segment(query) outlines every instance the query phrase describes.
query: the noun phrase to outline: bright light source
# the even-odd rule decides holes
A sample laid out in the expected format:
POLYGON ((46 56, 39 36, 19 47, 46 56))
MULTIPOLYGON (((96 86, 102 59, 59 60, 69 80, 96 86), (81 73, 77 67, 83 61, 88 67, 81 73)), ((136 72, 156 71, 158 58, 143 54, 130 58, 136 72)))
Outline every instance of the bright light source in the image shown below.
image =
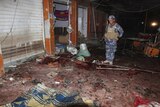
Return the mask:
POLYGON ((159 24, 156 22, 152 22, 151 25, 153 27, 157 26, 159 24))

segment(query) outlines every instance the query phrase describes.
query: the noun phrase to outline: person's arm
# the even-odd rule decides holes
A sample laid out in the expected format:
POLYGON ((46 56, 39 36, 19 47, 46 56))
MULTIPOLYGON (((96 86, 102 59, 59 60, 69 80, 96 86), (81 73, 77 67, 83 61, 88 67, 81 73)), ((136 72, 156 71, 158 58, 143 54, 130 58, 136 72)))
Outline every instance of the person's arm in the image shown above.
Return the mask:
POLYGON ((119 37, 122 37, 124 32, 123 28, 118 24, 117 23, 116 30, 119 34, 119 37))
POLYGON ((108 27, 109 25, 107 20, 105 30, 105 33, 109 32, 108 31, 108 27))
POLYGON ((105 37, 105 35, 108 31, 108 25, 109 25, 107 20, 106 25, 104 35, 103 34, 102 40, 103 40, 107 39, 105 37))

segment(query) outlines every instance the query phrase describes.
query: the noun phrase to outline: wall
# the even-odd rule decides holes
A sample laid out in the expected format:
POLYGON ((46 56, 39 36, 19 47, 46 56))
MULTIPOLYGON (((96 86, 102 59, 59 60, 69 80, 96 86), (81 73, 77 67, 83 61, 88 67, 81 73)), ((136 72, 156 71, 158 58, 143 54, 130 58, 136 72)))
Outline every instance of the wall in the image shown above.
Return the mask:
POLYGON ((97 34, 97 38, 102 38, 102 37, 104 34, 106 23, 106 16, 107 14, 99 10, 94 9, 93 11, 93 8, 91 12, 90 23, 90 32, 91 30, 90 34, 90 38, 94 38, 95 36, 95 32, 97 34), (95 21, 95 25, 94 23, 95 21), (96 27, 96 31, 95 29, 96 27))
POLYGON ((43 23, 43 7, 42 0, 0 0, 0 41, 2 48, 2 54, 4 59, 4 63, 9 63, 17 60, 22 59, 44 52, 43 45, 43 36, 44 32, 43 23))

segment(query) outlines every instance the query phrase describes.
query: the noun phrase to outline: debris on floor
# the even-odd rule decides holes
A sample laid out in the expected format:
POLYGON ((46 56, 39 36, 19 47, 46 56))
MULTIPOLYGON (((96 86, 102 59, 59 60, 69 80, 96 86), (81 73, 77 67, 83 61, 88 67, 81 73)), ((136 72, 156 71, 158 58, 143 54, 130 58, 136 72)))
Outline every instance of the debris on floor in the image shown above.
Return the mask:
POLYGON ((160 107, 160 103, 154 101, 150 101, 139 96, 138 95, 135 99, 134 103, 134 107, 160 107))
POLYGON ((80 44, 80 49, 77 55, 77 56, 90 57, 91 55, 88 49, 86 44, 85 43, 81 43, 83 44, 80 44))
POLYGON ((47 66, 52 67, 56 69, 57 67, 57 71, 60 66, 61 65, 57 62, 51 62, 47 64, 49 65, 47 66))
POLYGON ((73 55, 75 55, 79 52, 78 51, 73 45, 68 45, 67 47, 67 51, 73 55))
POLYGON ((55 62, 59 57, 54 58, 50 56, 44 56, 46 57, 41 57, 36 59, 36 62, 40 64, 47 64, 55 62))
POLYGON ((47 77, 52 78, 53 78, 59 73, 55 72, 51 72, 47 74, 47 77))
MULTIPOLYGON (((124 68, 124 65, 120 63, 116 65, 110 66, 108 67, 113 68, 118 68, 117 70, 112 69, 102 70, 96 70, 98 60, 91 58, 85 58, 85 61, 80 61, 75 59, 72 54, 64 53, 55 58, 53 57, 42 58, 41 63, 37 63, 37 60, 34 62, 25 63, 16 67, 16 71, 6 73, 6 75, 1 78, 0 82, 0 105, 4 105, 13 101, 18 97, 27 92, 33 87, 38 84, 41 83, 45 84, 47 87, 58 90, 66 90, 69 92, 78 92, 80 97, 84 99, 84 102, 93 103, 99 107, 138 107, 142 105, 139 100, 132 94, 134 93, 138 94, 141 98, 146 99, 149 101, 148 105, 153 104, 154 100, 154 105, 159 104, 160 93, 159 88, 160 90, 160 84, 159 80, 160 76, 159 73, 155 73, 141 72, 137 70, 125 70, 125 71, 118 69, 120 68, 124 68), (10 78, 13 78, 13 81, 10 81, 10 78), (116 66, 120 64, 122 66, 116 66)), ((125 68, 134 68, 129 66, 125 68)), ((109 65, 104 65, 105 67, 109 65)))
POLYGON ((136 68, 127 67, 123 66, 116 65, 102 64, 98 63, 96 69, 99 70, 117 70, 130 71, 128 70, 137 71, 151 73, 160 73, 158 72, 154 72, 156 71, 142 69, 136 68))
POLYGON ((74 70, 74 67, 72 66, 66 66, 62 68, 66 71, 70 71, 70 72, 74 70))
POLYGON ((82 100, 84 99, 80 97, 78 92, 73 92, 69 93, 66 91, 58 90, 46 87, 46 86, 42 84, 39 84, 37 85, 24 94, 18 97, 17 99, 10 103, 3 106, 0 106, 1 107, 9 106, 14 107, 12 106, 17 107, 21 106, 25 107, 29 106, 30 107, 38 107, 42 106, 49 107, 67 107, 75 105, 82 105, 82 104, 87 106, 88 107, 93 107, 93 103, 92 106, 88 106, 91 105, 90 103, 88 104, 82 100))

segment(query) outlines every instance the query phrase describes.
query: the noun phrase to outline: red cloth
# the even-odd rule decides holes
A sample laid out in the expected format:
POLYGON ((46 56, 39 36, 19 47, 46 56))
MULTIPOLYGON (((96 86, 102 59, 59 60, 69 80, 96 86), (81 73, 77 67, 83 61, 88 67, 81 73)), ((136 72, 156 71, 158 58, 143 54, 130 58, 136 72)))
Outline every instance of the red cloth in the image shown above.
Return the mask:
POLYGON ((55 10, 54 16, 55 15, 56 16, 56 20, 64 21, 68 21, 68 13, 69 15, 68 10, 55 10))
POLYGON ((149 100, 145 99, 141 98, 143 97, 137 96, 136 97, 134 103, 134 107, 138 107, 140 105, 147 105, 151 102, 149 100))

